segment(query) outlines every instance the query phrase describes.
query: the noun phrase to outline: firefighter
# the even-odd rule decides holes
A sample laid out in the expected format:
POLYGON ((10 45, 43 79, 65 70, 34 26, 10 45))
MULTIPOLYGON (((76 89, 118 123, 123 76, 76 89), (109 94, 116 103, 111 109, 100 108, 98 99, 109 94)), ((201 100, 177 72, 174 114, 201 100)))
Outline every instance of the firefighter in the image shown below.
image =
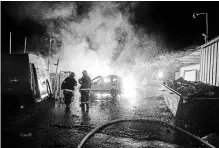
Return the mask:
POLYGON ((65 105, 66 103, 67 107, 70 105, 72 97, 73 97, 74 93, 74 89, 76 89, 73 87, 77 86, 77 81, 75 79, 75 73, 73 72, 71 72, 69 76, 64 80, 61 86, 62 91, 63 90, 65 105))
POLYGON ((87 71, 85 70, 81 73, 83 74, 82 78, 78 80, 81 85, 80 89, 81 97, 81 105, 84 105, 86 103, 88 106, 90 94, 91 83, 91 79, 88 75, 87 71))

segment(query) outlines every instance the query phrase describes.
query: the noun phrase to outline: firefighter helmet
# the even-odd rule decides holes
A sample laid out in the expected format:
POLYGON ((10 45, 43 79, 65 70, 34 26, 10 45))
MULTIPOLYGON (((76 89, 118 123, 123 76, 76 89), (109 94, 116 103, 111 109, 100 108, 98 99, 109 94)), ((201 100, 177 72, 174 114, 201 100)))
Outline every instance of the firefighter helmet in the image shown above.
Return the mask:
POLYGON ((88 74, 86 70, 84 70, 81 72, 85 75, 89 75, 88 74))
POLYGON ((76 75, 74 74, 76 73, 72 72, 71 71, 70 76, 74 76, 73 77, 76 75))

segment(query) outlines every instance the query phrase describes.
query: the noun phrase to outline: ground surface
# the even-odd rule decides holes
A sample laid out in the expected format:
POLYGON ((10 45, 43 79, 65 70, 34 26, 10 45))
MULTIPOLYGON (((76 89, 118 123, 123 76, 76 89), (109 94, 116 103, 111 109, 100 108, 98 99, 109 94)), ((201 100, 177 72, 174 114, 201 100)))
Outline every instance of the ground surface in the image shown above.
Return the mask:
MULTIPOLYGON (((141 87, 136 90, 136 95, 128 96, 123 95, 113 100, 109 95, 96 93, 96 97, 93 97, 90 101, 89 109, 80 107, 79 103, 79 94, 77 93, 69 109, 66 108, 65 104, 61 103, 57 100, 48 100, 43 102, 37 106, 37 110, 32 114, 30 116, 18 117, 9 123, 2 129, 3 145, 9 147, 10 145, 23 148, 38 147, 62 147, 66 148, 71 147, 76 147, 86 134, 96 127, 104 123, 118 119, 135 118, 157 119, 174 125, 174 119, 172 115, 165 104, 161 94, 159 85, 150 85, 152 86, 141 87)), ((88 141, 85 147, 143 147, 149 144, 158 147, 165 144, 157 141, 149 141, 147 142, 141 141, 141 137, 145 137, 144 126, 146 124, 140 123, 129 123, 122 123, 111 126, 96 134, 88 141)), ((169 144, 165 147, 174 147, 174 145, 169 144)))

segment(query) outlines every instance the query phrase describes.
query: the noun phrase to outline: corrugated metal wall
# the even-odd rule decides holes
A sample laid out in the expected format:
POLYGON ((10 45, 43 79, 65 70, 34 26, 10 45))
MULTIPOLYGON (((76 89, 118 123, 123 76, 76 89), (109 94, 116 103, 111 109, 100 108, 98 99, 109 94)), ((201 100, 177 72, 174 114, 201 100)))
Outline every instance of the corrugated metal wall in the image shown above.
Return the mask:
POLYGON ((216 86, 219 86, 219 37, 216 38, 207 43, 202 46, 201 47, 201 57, 200 74, 200 79, 202 82, 216 86))

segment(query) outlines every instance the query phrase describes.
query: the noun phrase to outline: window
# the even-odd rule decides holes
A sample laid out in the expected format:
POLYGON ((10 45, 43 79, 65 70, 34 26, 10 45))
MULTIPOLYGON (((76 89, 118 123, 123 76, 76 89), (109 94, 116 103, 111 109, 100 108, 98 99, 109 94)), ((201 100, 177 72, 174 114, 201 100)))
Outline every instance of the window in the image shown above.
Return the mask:
POLYGON ((190 70, 192 71, 185 71, 185 77, 184 75, 185 79, 185 80, 190 81, 196 81, 196 71, 194 70, 190 70))
POLYGON ((93 80, 92 83, 95 84, 100 84, 101 80, 100 78, 97 78, 93 80))
POLYGON ((119 80, 117 78, 113 78, 112 81, 115 82, 119 80))
POLYGON ((108 77, 104 77, 106 78, 103 78, 104 83, 110 83, 110 78, 108 77))

